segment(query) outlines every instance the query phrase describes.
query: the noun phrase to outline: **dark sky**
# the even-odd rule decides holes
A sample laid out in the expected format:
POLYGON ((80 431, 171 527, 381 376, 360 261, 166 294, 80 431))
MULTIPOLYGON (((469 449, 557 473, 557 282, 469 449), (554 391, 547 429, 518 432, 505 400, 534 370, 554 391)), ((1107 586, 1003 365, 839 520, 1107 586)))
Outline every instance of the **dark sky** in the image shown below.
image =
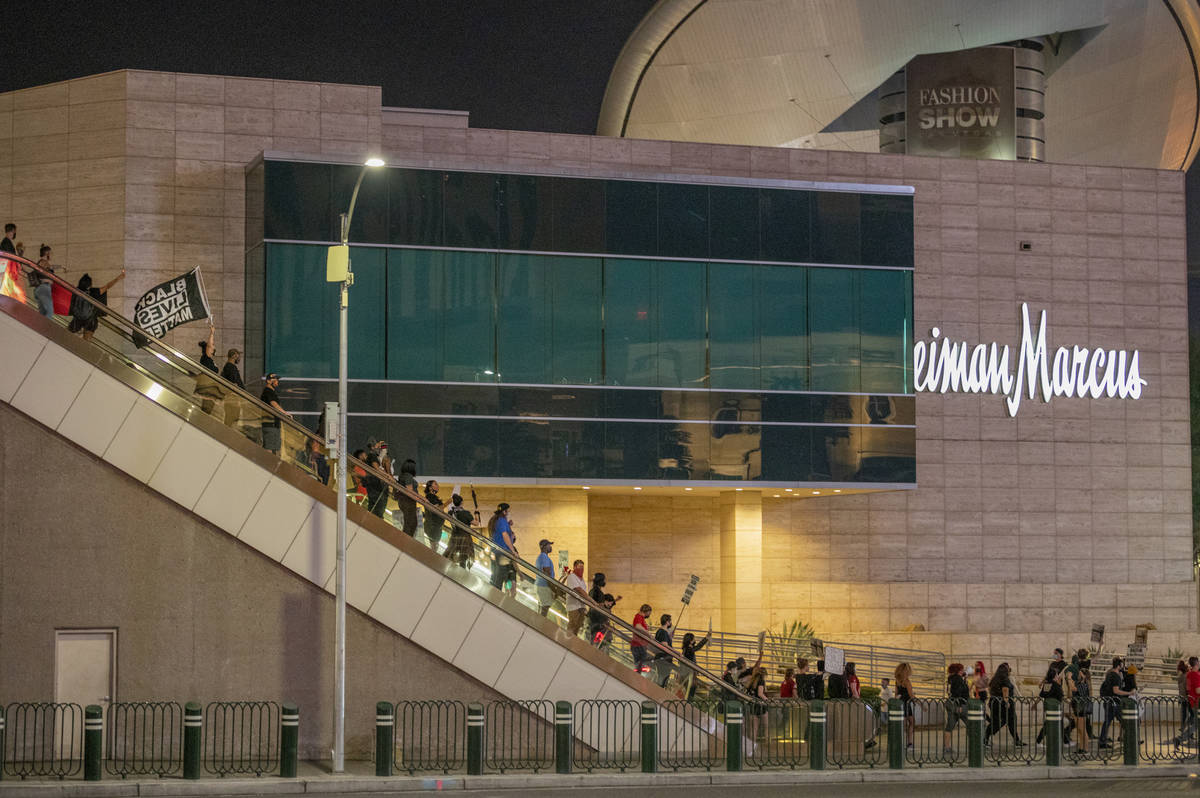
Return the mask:
POLYGON ((309 0, 165 2, 18 2, 5 3, 0 18, 0 35, 9 44, 0 73, 0 92, 124 68, 381 85, 384 105, 425 107, 471 111, 471 126, 593 134, 610 69, 629 35, 654 0, 370 0, 320 4, 309 0))

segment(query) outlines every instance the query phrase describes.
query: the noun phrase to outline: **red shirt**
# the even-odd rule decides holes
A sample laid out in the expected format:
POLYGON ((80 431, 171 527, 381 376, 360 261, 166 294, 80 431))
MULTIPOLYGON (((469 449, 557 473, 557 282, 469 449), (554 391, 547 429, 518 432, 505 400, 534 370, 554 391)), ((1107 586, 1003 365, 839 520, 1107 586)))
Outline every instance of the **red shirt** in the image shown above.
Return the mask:
POLYGON ((861 691, 859 679, 856 675, 852 675, 847 678, 848 687, 850 691, 851 698, 861 698, 861 691))
POLYGON ((790 698, 795 696, 795 680, 790 678, 783 681, 780 686, 780 698, 790 698))
MULTIPOLYGON (((634 628, 640 628, 648 632, 648 626, 644 617, 640 612, 634 616, 632 624, 634 628)), ((635 634, 630 641, 630 646, 643 647, 645 645, 644 640, 635 634)))
POLYGON ((1196 708, 1200 702, 1200 671, 1189 670, 1186 675, 1186 680, 1189 704, 1192 708, 1196 708))

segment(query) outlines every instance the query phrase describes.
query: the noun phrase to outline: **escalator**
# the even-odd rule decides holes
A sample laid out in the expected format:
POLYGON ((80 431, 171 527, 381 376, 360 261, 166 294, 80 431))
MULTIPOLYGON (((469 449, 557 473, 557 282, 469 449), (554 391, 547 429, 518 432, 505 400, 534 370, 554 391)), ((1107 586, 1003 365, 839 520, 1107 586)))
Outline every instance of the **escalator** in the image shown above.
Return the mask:
MULTIPOLYGON (((90 297, 24 259, 0 255, 4 278, 0 305, 0 400, 7 404, 295 574, 332 594, 334 587, 337 488, 358 496, 353 485, 328 484, 327 447, 321 438, 106 307, 91 341, 67 331, 66 318, 41 316, 23 282, 31 270, 80 301, 95 304, 90 297), (281 441, 278 455, 262 447, 263 428, 278 423, 281 441)), ((462 524, 377 469, 352 459, 354 471, 381 481, 393 499, 415 503, 436 530, 427 538, 423 521, 411 537, 401 530, 403 515, 394 501, 381 517, 354 503, 347 508, 347 601, 353 608, 510 699, 588 700, 654 700, 663 705, 661 723, 678 729, 691 724, 710 736, 722 733, 710 711, 724 696, 746 697, 711 673, 648 638, 644 643, 659 659, 652 673, 632 670, 627 656, 633 628, 585 597, 577 597, 600 623, 599 646, 585 623, 582 635, 567 630, 566 587, 547 579, 553 599, 545 618, 540 611, 538 572, 532 564, 513 558, 515 578, 495 588, 492 572, 501 553, 483 530, 462 524)))

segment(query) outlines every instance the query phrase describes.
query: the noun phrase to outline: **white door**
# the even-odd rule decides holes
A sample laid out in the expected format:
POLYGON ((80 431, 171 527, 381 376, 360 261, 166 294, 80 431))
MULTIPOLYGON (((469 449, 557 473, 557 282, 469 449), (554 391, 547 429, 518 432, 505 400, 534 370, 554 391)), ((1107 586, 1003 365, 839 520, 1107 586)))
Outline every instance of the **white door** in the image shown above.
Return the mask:
MULTIPOLYGON (((115 698, 116 673, 117 629, 93 629, 89 630, 55 630, 55 701, 61 703, 75 703, 84 708, 92 704, 99 705, 107 717, 108 707, 115 698)), ((66 751, 60 749, 59 756, 69 755, 66 751)), ((82 756, 81 750, 74 756, 82 756)))

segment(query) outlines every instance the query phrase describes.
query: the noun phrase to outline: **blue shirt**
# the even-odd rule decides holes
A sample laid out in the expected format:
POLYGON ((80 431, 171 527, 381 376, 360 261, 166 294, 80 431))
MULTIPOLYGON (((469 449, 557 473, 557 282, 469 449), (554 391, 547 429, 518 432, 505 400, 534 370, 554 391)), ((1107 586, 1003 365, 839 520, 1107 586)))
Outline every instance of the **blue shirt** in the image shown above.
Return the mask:
POLYGON ((500 517, 496 521, 492 538, 493 542, 501 548, 507 551, 511 551, 511 549, 506 543, 504 539, 504 533, 508 532, 511 538, 511 529, 506 518, 500 517))
POLYGON ((554 565, 550 558, 545 552, 541 552, 534 563, 540 574, 537 578, 536 585, 540 587, 545 587, 549 584, 547 580, 545 569, 549 569, 549 578, 553 578, 554 574, 554 565))

